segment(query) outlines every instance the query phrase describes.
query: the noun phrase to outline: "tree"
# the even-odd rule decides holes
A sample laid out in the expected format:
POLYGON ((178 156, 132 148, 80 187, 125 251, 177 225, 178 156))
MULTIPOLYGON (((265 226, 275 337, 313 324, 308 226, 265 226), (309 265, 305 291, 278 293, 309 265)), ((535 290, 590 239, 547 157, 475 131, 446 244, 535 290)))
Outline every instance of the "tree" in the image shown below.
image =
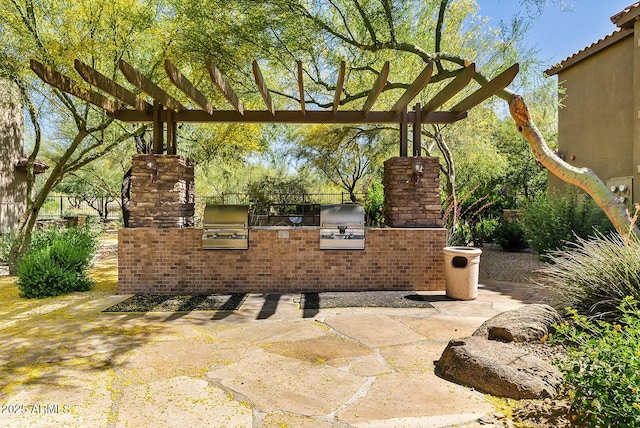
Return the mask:
POLYGON ((27 211, 20 223, 10 255, 10 264, 13 269, 19 254, 27 248, 38 214, 50 191, 66 177, 98 159, 134 135, 143 133, 147 126, 125 127, 104 113, 60 91, 53 90, 38 79, 28 68, 28 59, 33 58, 66 74, 71 74, 73 59, 77 58, 115 78, 119 58, 130 58, 142 40, 148 40, 148 49, 154 49, 166 42, 166 38, 153 33, 158 23, 157 16, 153 12, 154 0, 150 0, 144 4, 131 0, 100 0, 89 2, 65 2, 61 1, 37 2, 30 0, 11 0, 0 5, 0 25, 3 29, 0 72, 19 86, 34 131, 33 141, 26 145, 32 148, 28 158, 28 192, 27 211), (49 136, 48 143, 54 145, 49 160, 53 165, 36 192, 34 184, 33 163, 41 151, 44 128, 49 136))
POLYGON ((321 125, 305 129, 301 134, 301 139, 295 143, 297 147, 294 151, 297 158, 305 160, 308 166, 321 172, 328 180, 348 193, 351 201, 356 203, 358 188, 362 191, 369 187, 367 178, 372 176, 375 167, 387 158, 391 146, 395 145, 385 129, 376 127, 336 126, 325 126, 321 125))
MULTIPOLYGON (((412 68, 420 63, 433 62, 437 70, 430 81, 437 82, 443 81, 459 74, 468 63, 466 54, 477 55, 483 33, 472 33, 464 25, 469 13, 459 13, 461 9, 473 10, 474 2, 444 0, 413 3, 408 8, 405 2, 356 0, 303 2, 299 1, 273 2, 280 7, 279 12, 295 22, 298 18, 304 20, 307 28, 320 31, 326 43, 314 43, 310 53, 312 64, 335 64, 335 58, 348 56, 359 69, 366 69, 374 75, 379 68, 371 66, 386 53, 394 56, 396 61, 402 61, 406 68, 412 68), (318 55, 319 46, 327 46, 322 55, 318 55), (465 37, 454 37, 462 33, 465 37), (424 27, 419 29, 415 22, 424 27)), ((528 141, 535 158, 551 172, 563 180, 578 187, 588 193, 611 220, 618 231, 625 234, 631 230, 640 237, 640 231, 631 223, 623 205, 609 191, 602 181, 590 170, 571 166, 554 154, 534 122, 528 107, 522 96, 509 89, 505 89, 496 95, 508 103, 511 116, 515 121, 518 132, 528 141)), ((497 64, 504 65, 513 60, 511 47, 516 47, 513 38, 504 40, 490 52, 492 57, 477 62, 481 71, 476 73, 473 78, 480 85, 485 85, 497 64)), ((341 105, 365 97, 366 93, 350 93, 345 91, 341 105)), ((293 34, 287 35, 281 28, 278 34, 280 40, 285 42, 293 40, 293 34)), ((319 72, 317 84, 330 88, 319 72)), ((533 6, 544 5, 544 0, 533 0, 533 6)), ((398 87, 391 84, 384 89, 389 90, 398 87)), ((292 47, 286 44, 286 50, 292 53, 292 47)), ((299 23, 288 28, 300 28, 299 23)), ((518 36, 518 30, 510 35, 518 36)))

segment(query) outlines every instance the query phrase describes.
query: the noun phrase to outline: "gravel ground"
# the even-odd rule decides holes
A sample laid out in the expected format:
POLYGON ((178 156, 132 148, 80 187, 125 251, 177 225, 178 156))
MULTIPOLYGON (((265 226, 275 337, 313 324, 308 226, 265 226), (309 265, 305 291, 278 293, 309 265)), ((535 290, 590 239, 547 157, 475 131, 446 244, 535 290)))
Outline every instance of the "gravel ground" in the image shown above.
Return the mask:
POLYGON ((539 270, 545 267, 545 263, 540 261, 535 253, 531 251, 519 252, 505 252, 498 246, 494 244, 486 244, 481 248, 482 252, 480 257, 479 274, 480 280, 490 280, 509 281, 521 283, 533 282, 532 279, 535 275, 535 271, 539 270))

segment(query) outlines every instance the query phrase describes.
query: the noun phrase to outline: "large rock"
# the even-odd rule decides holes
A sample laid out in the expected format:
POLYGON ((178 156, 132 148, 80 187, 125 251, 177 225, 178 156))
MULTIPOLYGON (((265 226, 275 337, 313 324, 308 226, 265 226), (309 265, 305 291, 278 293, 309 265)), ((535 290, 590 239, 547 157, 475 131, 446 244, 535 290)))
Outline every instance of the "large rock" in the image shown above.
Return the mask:
POLYGON ((562 382, 562 376, 556 367, 534 355, 530 354, 527 350, 512 343, 505 343, 487 340, 480 337, 472 337, 464 339, 450 341, 439 361, 436 362, 436 372, 439 376, 456 383, 472 387, 482 392, 497 396, 518 399, 535 399, 553 397, 557 392, 562 382))
POLYGON ((472 335, 492 340, 498 340, 506 342, 529 342, 536 341, 549 333, 553 324, 562 322, 562 319, 556 310, 550 306, 545 304, 531 304, 519 308, 501 313, 488 320, 479 327, 472 335))

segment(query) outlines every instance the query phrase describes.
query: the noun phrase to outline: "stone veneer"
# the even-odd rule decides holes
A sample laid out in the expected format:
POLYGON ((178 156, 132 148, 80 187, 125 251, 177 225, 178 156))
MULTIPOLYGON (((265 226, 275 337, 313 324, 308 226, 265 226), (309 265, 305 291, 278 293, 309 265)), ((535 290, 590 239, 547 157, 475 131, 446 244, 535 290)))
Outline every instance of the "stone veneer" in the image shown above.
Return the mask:
POLYGON ((201 246, 202 229, 189 228, 128 228, 119 230, 118 269, 119 293, 210 293, 249 292, 256 293, 277 292, 397 290, 444 290, 444 258, 442 249, 446 244, 446 230, 439 228, 422 229, 414 228, 398 229, 386 228, 366 229, 365 250, 319 250, 319 228, 309 227, 287 228, 275 227, 271 228, 255 228, 250 230, 248 250, 203 250, 201 246))
POLYGON ((168 155, 139 154, 132 157, 131 196, 129 226, 135 227, 180 228, 193 226, 194 220, 194 162, 184 156, 168 155))
POLYGON ((390 227, 406 227, 410 228, 419 227, 442 227, 442 210, 440 198, 439 167, 439 160, 434 157, 394 157, 384 162, 384 208, 385 224, 390 227), (422 162, 423 170, 421 177, 414 173, 415 161, 422 162))

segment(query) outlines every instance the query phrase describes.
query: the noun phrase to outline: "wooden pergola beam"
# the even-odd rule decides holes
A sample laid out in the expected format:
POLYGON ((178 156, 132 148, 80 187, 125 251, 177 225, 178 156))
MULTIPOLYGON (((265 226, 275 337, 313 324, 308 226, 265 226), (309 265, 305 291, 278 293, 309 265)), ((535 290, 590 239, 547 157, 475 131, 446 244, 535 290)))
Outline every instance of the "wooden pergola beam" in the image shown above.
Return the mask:
POLYGON ((204 94, 203 94, 183 75, 179 69, 168 60, 165 60, 164 67, 167 74, 172 83, 177 87, 205 111, 210 115, 214 115, 214 107, 204 94))
POLYGON ((388 76, 389 75, 390 65, 389 61, 386 61, 383 66, 364 104, 362 109, 364 114, 368 114, 371 110, 375 102, 383 90, 386 85, 388 76))
POLYGON ((122 59, 119 62, 119 66, 126 79, 133 85, 137 87, 141 90, 166 107, 176 111, 181 111, 186 109, 180 102, 176 100, 132 66, 122 59))
POLYGON ((428 64, 414 81, 391 109, 395 114, 399 114, 426 86, 429 82, 433 72, 433 63, 429 62, 428 64))
POLYGON ((152 105, 139 97, 135 94, 117 83, 113 80, 77 59, 74 59, 74 68, 83 79, 88 83, 108 93, 117 99, 141 112, 149 111, 153 109, 152 105))
POLYGON ((446 86, 438 93, 423 107, 422 112, 425 114, 431 113, 440 107, 446 102, 467 86, 475 74, 475 64, 471 64, 464 69, 446 86))
POLYGON ((232 106, 238 113, 242 115, 244 111, 244 105, 242 102, 231 88, 227 80, 217 67, 210 61, 212 60, 207 60, 207 68, 209 72, 211 79, 216 86, 222 93, 232 106))
MULTIPOLYGON (((234 110, 217 110, 213 116, 201 110, 184 110, 173 114, 173 120, 179 123, 289 123, 293 124, 314 123, 348 124, 363 123, 402 123, 402 117, 388 111, 371 111, 367 116, 363 116, 361 111, 340 111, 334 116, 331 110, 308 110, 303 117, 301 111, 277 110, 274 115, 267 111, 246 110, 241 114, 234 110)), ((455 122, 464 118, 466 114, 461 115, 446 111, 438 111, 425 115, 421 115, 421 123, 425 124, 432 123, 442 124, 455 122)), ((135 110, 119 110, 113 115, 116 119, 128 122, 148 123, 153 121, 153 115, 149 113, 142 113, 135 110)), ((409 111, 406 119, 408 123, 415 123, 415 112, 409 111)), ((166 112, 160 111, 157 119, 163 122, 167 121, 166 112)))
POLYGON ((30 67, 43 81, 60 90, 68 93, 100 108, 110 113, 114 113, 119 109, 114 101, 90 89, 83 88, 78 85, 70 78, 37 61, 33 59, 30 62, 30 67))
POLYGON ((306 113, 304 89, 303 72, 303 67, 302 63, 299 59, 297 62, 297 71, 298 85, 300 101, 301 112, 304 117, 306 113))
POLYGON ((332 112, 335 117, 338 110, 340 99, 342 93, 345 77, 346 64, 345 61, 341 61, 339 72, 333 104, 332 112))
POLYGON ((507 87, 513 80, 519 71, 519 64, 516 63, 482 86, 466 98, 454 106, 451 110, 454 113, 460 114, 466 112, 507 87))
POLYGON ((269 91, 264 80, 263 76, 261 72, 258 64, 255 59, 252 64, 252 67, 255 80, 257 86, 268 111, 273 115, 275 115, 275 108, 269 91))

